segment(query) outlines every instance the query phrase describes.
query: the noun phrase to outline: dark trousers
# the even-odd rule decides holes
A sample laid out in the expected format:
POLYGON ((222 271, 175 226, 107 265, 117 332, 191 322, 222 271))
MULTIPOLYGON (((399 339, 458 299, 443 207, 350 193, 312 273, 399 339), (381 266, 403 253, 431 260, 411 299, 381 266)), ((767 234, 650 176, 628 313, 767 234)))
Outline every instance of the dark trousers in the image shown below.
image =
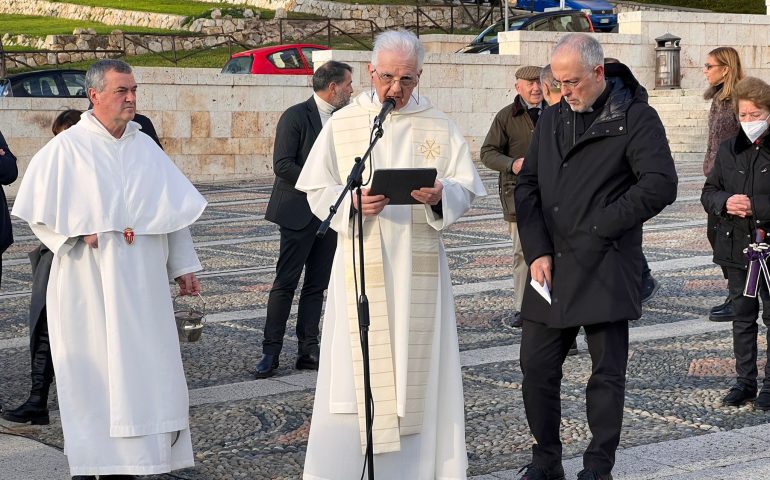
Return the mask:
POLYGON ((318 354, 319 326, 324 292, 328 286, 337 240, 337 233, 330 229, 322 239, 315 236, 321 221, 314 217, 308 226, 301 230, 292 230, 280 227, 280 250, 276 270, 276 276, 268 298, 266 322, 264 331, 263 354, 276 355, 280 353, 294 295, 304 267, 305 275, 300 295, 296 331, 299 344, 299 354, 318 354))
POLYGON ((49 388, 54 376, 54 371, 51 353, 47 323, 46 309, 44 307, 33 329, 30 333, 31 373, 32 384, 31 391, 31 395, 38 395, 42 397, 47 398, 49 388))
MULTIPOLYGON (((759 298, 762 299, 763 307, 762 320, 767 327, 770 323, 770 295, 764 280, 760 279, 759 297, 755 298, 743 296, 743 291, 748 271, 731 267, 726 267, 728 274, 728 287, 735 311, 735 315, 733 323, 733 343, 737 381, 752 388, 756 388, 758 375, 757 364, 758 353, 757 344, 759 305, 759 298)), ((764 384, 770 388, 770 362, 765 368, 764 376, 765 376, 764 384)), ((770 359, 770 347, 766 354, 770 359)), ((770 340, 770 333, 767 338, 770 340)))
MULTIPOLYGON (((576 337, 579 327, 556 329, 524 319, 520 355, 520 361, 523 374, 523 397, 528 424, 536 442, 533 446, 533 463, 549 472, 561 464, 562 448, 559 431, 561 420, 560 386, 562 377, 562 367, 569 349, 576 337)), ((625 383, 628 354, 628 321, 583 326, 592 362, 592 372, 586 387, 587 419, 593 438, 584 454, 584 468, 603 474, 610 474, 615 462, 615 452, 619 443, 623 414, 625 383)))

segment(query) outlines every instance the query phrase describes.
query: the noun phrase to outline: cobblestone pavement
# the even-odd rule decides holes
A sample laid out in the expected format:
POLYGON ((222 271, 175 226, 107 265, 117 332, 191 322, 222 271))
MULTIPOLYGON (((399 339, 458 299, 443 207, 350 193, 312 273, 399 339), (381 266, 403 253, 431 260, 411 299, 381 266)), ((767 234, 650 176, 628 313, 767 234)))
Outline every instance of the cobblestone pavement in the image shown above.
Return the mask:
MULTIPOLYGON (((257 181, 199 186, 210 203, 201 220, 192 227, 197 251, 207 271, 201 276, 210 320, 201 343, 181 345, 191 396, 191 422, 197 462, 195 467, 153 479, 293 479, 300 478, 312 407, 314 374, 292 370, 297 347, 290 324, 277 378, 255 381, 251 373, 259 355, 266 303, 278 250, 278 229, 262 218, 271 187, 271 178, 257 181)), ((733 380, 730 325, 707 322, 708 308, 722 301, 726 282, 711 261, 705 236, 705 215, 698 200, 703 180, 700 162, 679 162, 680 187, 678 201, 645 226, 645 250, 656 278, 663 285, 654 300, 645 306, 643 318, 633 323, 622 448, 642 445, 766 423, 770 417, 749 405, 739 408, 722 407, 719 400, 733 380)), ((528 462, 531 443, 522 407, 518 346, 521 333, 507 324, 512 309, 511 244, 501 217, 495 175, 481 168, 489 194, 444 235, 455 288, 460 346, 462 353, 470 476, 518 468, 528 462)), ((16 222, 16 242, 4 256, 3 288, 0 298, 0 404, 14 406, 27 398, 29 362, 26 320, 31 279, 26 255, 37 244, 28 227, 16 222)), ((584 352, 568 359, 564 372, 562 429, 565 457, 576 457, 586 446, 590 435, 585 419, 584 386, 590 371, 590 357, 584 352)), ((0 423, 0 431, 20 434, 62 448, 62 436, 58 413, 54 412, 50 427, 32 427, 0 423)))

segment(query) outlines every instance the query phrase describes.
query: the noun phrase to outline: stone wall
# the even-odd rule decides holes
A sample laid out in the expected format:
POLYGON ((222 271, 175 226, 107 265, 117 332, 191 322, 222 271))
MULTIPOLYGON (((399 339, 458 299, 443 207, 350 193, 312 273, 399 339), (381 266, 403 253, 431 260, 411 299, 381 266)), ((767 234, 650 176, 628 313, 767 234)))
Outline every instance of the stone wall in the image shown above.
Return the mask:
POLYGON ((700 13, 711 12, 708 10, 673 6, 653 4, 641 3, 630 1, 620 1, 610 0, 609 3, 613 4, 615 13, 620 13, 636 11, 653 11, 670 12, 679 11, 702 12, 700 13))
MULTIPOLYGON (((682 39, 680 43, 681 87, 686 88, 705 88, 702 66, 709 51, 721 45, 735 46, 741 56, 743 66, 749 74, 764 78, 770 78, 770 16, 741 14, 720 14, 689 12, 636 11, 619 14, 619 34, 599 33, 594 34, 604 46, 606 56, 618 58, 629 66, 642 84, 653 87, 655 83, 656 45, 655 38, 670 33, 682 39)), ((557 32, 523 32, 518 31, 500 33, 500 53, 519 56, 534 64, 547 64, 553 44, 564 34, 557 32)))
POLYGON ((182 29, 187 17, 176 15, 124 10, 99 7, 92 7, 63 3, 53 3, 42 0, 3 0, 0 4, 0 13, 66 18, 76 20, 84 20, 98 22, 110 25, 124 25, 170 29, 182 29))

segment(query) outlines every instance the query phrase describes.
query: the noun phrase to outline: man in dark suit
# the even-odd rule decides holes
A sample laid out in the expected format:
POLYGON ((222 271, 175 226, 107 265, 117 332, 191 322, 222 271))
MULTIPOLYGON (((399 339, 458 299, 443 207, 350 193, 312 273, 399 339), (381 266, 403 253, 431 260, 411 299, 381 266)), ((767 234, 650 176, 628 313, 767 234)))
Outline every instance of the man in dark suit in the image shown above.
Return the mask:
POLYGON ((344 63, 329 61, 320 66, 313 75, 313 96, 306 101, 291 107, 282 115, 277 126, 273 158, 276 177, 264 219, 277 224, 280 230, 280 249, 275 278, 268 300, 263 346, 263 355, 256 367, 256 378, 266 378, 272 376, 279 364, 279 356, 294 295, 304 266, 305 276, 300 296, 297 319, 298 357, 295 365, 297 369, 317 369, 319 352, 319 325, 324 293, 328 285, 336 244, 336 232, 330 232, 321 239, 315 236, 321 221, 312 214, 306 199, 306 194, 295 189, 297 179, 319 132, 334 111, 348 104, 352 91, 352 68, 344 63))

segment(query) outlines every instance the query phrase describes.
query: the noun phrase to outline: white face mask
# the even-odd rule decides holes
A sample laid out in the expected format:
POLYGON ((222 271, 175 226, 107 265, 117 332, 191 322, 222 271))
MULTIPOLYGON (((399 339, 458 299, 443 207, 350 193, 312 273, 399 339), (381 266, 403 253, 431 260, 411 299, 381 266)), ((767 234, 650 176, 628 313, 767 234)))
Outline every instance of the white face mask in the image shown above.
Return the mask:
POLYGON ((767 118, 763 120, 752 121, 746 122, 741 122, 740 124, 744 132, 752 143, 758 139, 768 128, 770 126, 767 121, 767 118))

